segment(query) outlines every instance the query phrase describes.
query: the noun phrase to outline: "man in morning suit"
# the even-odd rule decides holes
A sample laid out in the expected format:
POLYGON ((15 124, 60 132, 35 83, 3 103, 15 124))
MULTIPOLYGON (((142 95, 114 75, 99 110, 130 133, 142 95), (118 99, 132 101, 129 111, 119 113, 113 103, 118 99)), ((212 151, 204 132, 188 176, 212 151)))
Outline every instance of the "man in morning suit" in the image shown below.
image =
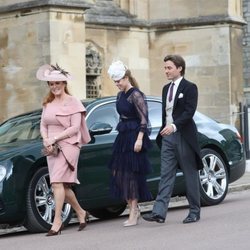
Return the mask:
POLYGON ((197 108, 198 94, 197 86, 193 83, 188 81, 184 78, 185 70, 185 61, 180 55, 167 55, 164 59, 164 67, 167 79, 172 81, 163 87, 162 96, 162 126, 156 140, 161 147, 161 181, 160 179, 158 194, 155 201, 152 212, 143 216, 146 221, 153 221, 164 224, 167 213, 169 203, 173 189, 177 170, 179 166, 184 174, 186 185, 186 195, 189 205, 189 211, 188 215, 182 222, 187 223, 197 222, 200 218, 200 202, 199 175, 198 171, 203 168, 197 136, 197 129, 193 119, 194 114, 197 108))

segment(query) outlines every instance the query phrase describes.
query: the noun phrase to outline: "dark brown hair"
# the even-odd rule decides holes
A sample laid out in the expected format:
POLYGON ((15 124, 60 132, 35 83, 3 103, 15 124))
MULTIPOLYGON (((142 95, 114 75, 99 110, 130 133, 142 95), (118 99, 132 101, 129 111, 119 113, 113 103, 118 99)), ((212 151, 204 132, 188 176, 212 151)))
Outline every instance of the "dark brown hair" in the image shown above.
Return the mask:
POLYGON ((168 61, 172 61, 177 68, 180 67, 182 67, 182 69, 180 73, 183 77, 185 73, 186 64, 185 66, 185 60, 179 55, 167 55, 166 57, 165 55, 164 62, 168 61))

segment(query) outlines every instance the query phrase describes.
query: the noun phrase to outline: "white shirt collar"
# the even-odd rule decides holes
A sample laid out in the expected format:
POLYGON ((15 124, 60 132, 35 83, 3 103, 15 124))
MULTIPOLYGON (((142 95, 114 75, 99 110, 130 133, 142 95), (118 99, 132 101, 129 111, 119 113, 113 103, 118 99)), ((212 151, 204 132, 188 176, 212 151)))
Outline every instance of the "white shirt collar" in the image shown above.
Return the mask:
POLYGON ((175 81, 174 82, 176 88, 174 89, 177 89, 180 83, 183 78, 183 76, 182 76, 175 81))

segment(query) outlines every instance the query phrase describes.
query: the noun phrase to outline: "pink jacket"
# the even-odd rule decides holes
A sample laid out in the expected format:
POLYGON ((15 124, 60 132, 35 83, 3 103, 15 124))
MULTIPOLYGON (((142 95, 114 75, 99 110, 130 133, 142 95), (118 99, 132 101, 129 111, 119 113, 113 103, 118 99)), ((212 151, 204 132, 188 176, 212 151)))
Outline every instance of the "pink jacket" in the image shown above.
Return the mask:
POLYGON ((73 144, 79 143, 80 145, 81 146, 88 143, 91 139, 89 133, 85 120, 86 110, 82 103, 77 99, 73 97, 72 96, 72 100, 66 106, 62 106, 56 113, 56 117, 57 119, 65 129, 69 128, 70 126, 70 116, 76 113, 81 113, 81 124, 80 131, 75 135, 73 135, 63 141, 73 144))

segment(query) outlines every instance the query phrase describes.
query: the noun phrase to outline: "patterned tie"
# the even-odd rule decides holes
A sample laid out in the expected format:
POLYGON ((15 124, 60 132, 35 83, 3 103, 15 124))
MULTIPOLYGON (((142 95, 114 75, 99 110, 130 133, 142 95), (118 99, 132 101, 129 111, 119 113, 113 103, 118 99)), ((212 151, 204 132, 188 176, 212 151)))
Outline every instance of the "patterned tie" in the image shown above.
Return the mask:
POLYGON ((173 82, 170 87, 170 91, 168 99, 170 103, 172 101, 173 95, 174 82, 173 82))

